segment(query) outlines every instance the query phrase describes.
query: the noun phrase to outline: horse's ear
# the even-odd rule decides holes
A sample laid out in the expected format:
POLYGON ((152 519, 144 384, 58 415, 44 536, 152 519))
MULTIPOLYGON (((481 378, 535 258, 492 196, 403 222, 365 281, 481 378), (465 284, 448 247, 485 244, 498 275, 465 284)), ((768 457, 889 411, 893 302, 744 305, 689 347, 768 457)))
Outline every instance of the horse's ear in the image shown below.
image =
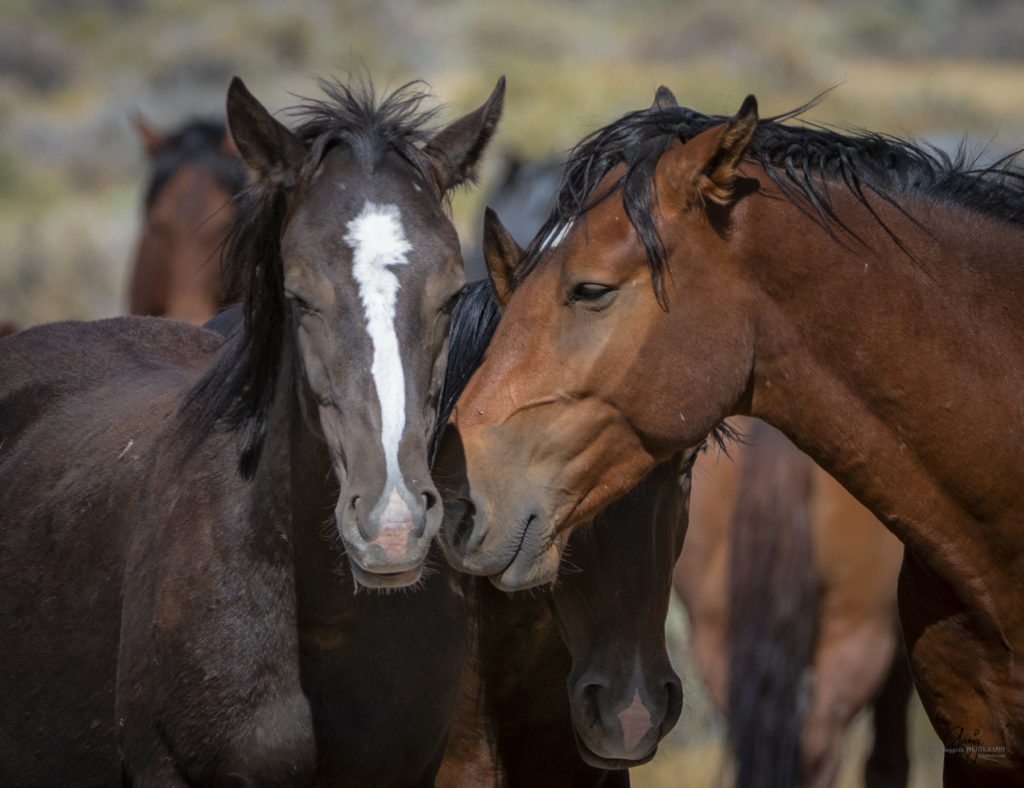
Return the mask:
POLYGON ((476 166, 484 150, 492 137, 503 110, 506 77, 502 76, 488 99, 482 106, 452 123, 437 133, 425 146, 425 152, 432 161, 438 182, 443 191, 447 191, 463 183, 474 179, 476 166))
POLYGON ((137 134, 143 143, 149 156, 154 156, 166 142, 166 135, 147 121, 141 113, 136 113, 132 118, 132 122, 137 134))
POLYGON ((745 154, 756 130, 758 119, 756 99, 751 95, 746 98, 737 114, 721 124, 712 127, 688 140, 677 145, 659 161, 658 176, 665 187, 660 193, 666 195, 675 194, 673 201, 681 208, 690 205, 713 203, 726 206, 732 198, 737 167, 745 154))
POLYGON ((723 205, 727 204, 732 196, 736 170, 752 139, 758 124, 758 111, 756 97, 748 94, 736 115, 728 119, 725 124, 714 128, 692 140, 687 147, 700 140, 704 141, 708 148, 696 186, 698 195, 705 200, 723 205), (708 134, 710 139, 702 140, 708 134))
POLYGON ((502 223, 493 209, 487 207, 485 211, 483 238, 483 255, 500 305, 504 308, 507 304, 511 291, 512 274, 515 266, 523 256, 523 250, 502 223))
POLYGON ((227 97, 227 119, 233 141, 241 157, 259 177, 288 177, 296 171, 307 153, 303 145, 291 131, 273 117, 269 112, 249 91, 237 75, 231 82, 227 97))
POLYGON ((662 109, 674 107, 679 107, 678 103, 674 95, 670 89, 661 84, 656 91, 654 100, 651 109, 662 109))

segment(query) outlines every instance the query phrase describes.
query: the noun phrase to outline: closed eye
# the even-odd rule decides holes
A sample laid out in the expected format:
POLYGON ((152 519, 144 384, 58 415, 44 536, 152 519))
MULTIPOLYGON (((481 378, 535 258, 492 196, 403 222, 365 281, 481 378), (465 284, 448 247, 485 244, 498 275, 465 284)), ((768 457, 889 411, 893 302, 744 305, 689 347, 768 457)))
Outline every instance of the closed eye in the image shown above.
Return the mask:
POLYGON ((286 290, 285 295, 288 300, 292 301, 298 310, 304 314, 317 314, 318 311, 311 303, 301 296, 292 291, 286 290))
POLYGON ((617 292, 617 288, 604 284, 589 282, 582 282, 575 285, 570 292, 567 301, 568 305, 579 304, 585 308, 596 310, 602 309, 609 304, 617 292))

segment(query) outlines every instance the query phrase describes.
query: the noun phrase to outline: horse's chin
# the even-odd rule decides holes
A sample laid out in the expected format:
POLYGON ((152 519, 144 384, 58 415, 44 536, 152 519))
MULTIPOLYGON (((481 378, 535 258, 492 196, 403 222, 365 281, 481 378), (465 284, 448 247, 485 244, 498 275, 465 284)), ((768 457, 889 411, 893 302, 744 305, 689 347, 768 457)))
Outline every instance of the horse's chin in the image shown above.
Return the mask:
POLYGON ((421 564, 407 570, 395 572, 371 572, 361 567, 354 561, 350 560, 349 562, 354 580, 358 586, 377 589, 394 589, 407 587, 416 584, 423 575, 423 565, 421 564))
POLYGON ((584 762, 593 767, 608 770, 624 770, 643 765, 651 761, 657 753, 658 746, 656 742, 649 753, 639 758, 609 758, 597 754, 583 741, 578 732, 574 729, 574 734, 579 754, 584 762))

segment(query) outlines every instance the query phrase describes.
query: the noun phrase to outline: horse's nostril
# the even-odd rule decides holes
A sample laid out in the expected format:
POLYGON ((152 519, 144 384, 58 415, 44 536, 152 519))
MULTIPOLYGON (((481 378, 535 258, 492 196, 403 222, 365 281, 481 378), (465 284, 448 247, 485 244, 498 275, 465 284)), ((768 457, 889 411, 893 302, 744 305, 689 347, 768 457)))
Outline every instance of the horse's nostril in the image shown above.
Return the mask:
POLYGON ((681 684, 677 679, 666 683, 666 691, 667 699, 666 710, 661 729, 664 734, 674 726, 680 716, 683 702, 683 694, 681 684))
POLYGON ((424 510, 428 511, 436 505, 437 501, 437 495, 429 491, 424 491, 422 494, 424 510))
POLYGON ((600 722, 600 696, 603 689, 602 685, 595 683, 588 683, 581 689, 583 720, 585 726, 592 728, 597 726, 600 722))
POLYGON ((356 509, 358 503, 361 497, 357 495, 352 498, 350 502, 350 508, 355 509, 356 509))

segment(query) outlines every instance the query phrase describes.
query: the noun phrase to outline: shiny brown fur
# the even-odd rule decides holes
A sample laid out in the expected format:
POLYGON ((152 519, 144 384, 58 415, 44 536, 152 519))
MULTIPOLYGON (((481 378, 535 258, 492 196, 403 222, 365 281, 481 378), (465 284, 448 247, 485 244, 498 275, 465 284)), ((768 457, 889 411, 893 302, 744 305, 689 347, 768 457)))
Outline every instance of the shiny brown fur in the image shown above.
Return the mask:
POLYGON ((727 415, 749 413, 777 427, 867 506, 907 547, 898 590, 901 622, 916 686, 945 749, 945 782, 952 786, 1024 785, 1024 442, 1020 438, 1024 416, 1024 235, 1020 171, 1006 163, 981 172, 881 137, 855 138, 759 120, 752 96, 732 118, 706 120, 695 134, 682 134, 683 110, 637 112, 605 130, 605 152, 632 151, 630 134, 614 132, 651 122, 655 167, 635 169, 606 155, 600 183, 571 181, 575 192, 537 238, 533 262, 518 279, 486 358, 460 400, 441 456, 457 457, 468 473, 459 495, 474 508, 474 530, 460 541, 462 563, 473 572, 498 575, 509 588, 543 583, 555 575, 566 536, 672 452, 697 443, 727 415), (632 172, 649 190, 622 203, 619 178, 632 172))

